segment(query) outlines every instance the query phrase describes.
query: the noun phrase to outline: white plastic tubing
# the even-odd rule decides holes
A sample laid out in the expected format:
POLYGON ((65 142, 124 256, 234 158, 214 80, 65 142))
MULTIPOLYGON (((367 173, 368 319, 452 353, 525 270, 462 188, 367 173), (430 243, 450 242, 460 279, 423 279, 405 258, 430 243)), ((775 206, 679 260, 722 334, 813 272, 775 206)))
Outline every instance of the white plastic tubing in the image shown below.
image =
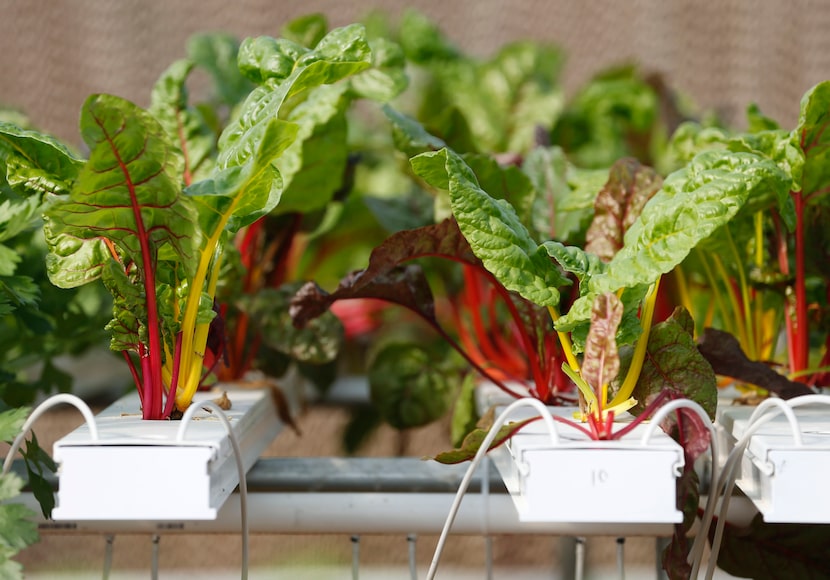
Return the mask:
MULTIPOLYGON (((713 576, 722 539, 729 502, 735 485, 738 471, 743 456, 752 436, 765 424, 782 413, 788 421, 794 444, 799 447, 804 445, 801 430, 793 409, 799 407, 817 404, 830 405, 830 395, 806 395, 787 400, 775 398, 766 399, 755 409, 748 422, 746 430, 730 452, 724 465, 716 487, 711 488, 711 495, 723 495, 711 548, 711 552, 705 578, 710 580, 713 576)), ((701 530, 701 535, 705 537, 711 524, 711 515, 709 520, 704 522, 705 526, 701 530)))

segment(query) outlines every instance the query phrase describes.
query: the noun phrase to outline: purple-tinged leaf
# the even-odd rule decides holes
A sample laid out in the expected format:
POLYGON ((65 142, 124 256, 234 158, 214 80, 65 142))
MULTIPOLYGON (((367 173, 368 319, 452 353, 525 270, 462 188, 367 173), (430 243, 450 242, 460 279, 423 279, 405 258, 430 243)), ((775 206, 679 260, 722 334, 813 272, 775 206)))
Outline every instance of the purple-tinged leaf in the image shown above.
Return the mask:
POLYGON ((440 223, 394 234, 372 251, 367 269, 347 275, 335 291, 328 295, 313 283, 305 284, 292 301, 291 314, 296 325, 301 326, 325 312, 336 300, 358 298, 378 298, 407 307, 435 324, 434 305, 432 293, 420 268, 412 266, 403 269, 400 264, 420 257, 431 256, 440 256, 474 265, 481 265, 452 219, 440 223))
POLYGON ((597 255, 605 262, 609 262, 622 247, 625 232, 640 215, 645 204, 661 187, 662 179, 655 171, 632 158, 625 158, 618 161, 612 166, 607 183, 597 195, 594 206, 594 217, 587 232, 585 251, 597 255))
MULTIPOLYGON (((806 580, 827 579, 828 565, 826 552, 830 536, 830 526, 813 524, 781 524, 763 523, 762 514, 757 514, 748 528, 738 528, 727 523, 725 529, 718 558, 718 567, 729 574, 761 580, 786 579, 796 578, 806 580)), ((710 540, 714 530, 714 526, 710 531, 710 540)))
POLYGON ((727 332, 711 328, 705 328, 699 340, 698 349, 717 374, 735 379, 739 381, 755 385, 777 395, 783 399, 788 399, 798 396, 815 392, 804 384, 790 380, 761 361, 750 361, 743 351, 738 340, 732 335, 727 332))
POLYGON ((361 298, 375 298, 403 306, 419 314, 433 325, 437 325, 433 296, 423 272, 417 265, 398 266, 370 276, 367 270, 355 272, 344 278, 334 292, 328 294, 313 282, 308 282, 300 289, 292 300, 290 311, 295 326, 302 327, 311 320, 323 314, 337 300, 361 298))
POLYGON ((616 332, 623 315, 623 306, 617 295, 609 293, 597 296, 593 304, 590 329, 587 337, 581 369, 582 376, 595 393, 599 394, 603 386, 614 380, 619 372, 620 364, 616 341, 616 332))

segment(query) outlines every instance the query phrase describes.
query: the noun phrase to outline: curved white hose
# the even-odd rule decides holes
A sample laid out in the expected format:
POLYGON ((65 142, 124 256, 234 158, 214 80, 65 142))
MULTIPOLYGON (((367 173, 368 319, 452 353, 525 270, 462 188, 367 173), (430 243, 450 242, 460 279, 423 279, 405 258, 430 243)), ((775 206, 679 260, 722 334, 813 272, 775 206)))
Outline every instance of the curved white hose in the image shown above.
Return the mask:
POLYGON ((503 425, 513 411, 520 407, 529 406, 535 408, 540 414, 550 434, 552 445, 558 445, 559 441, 558 434, 554 421, 549 411, 541 401, 529 397, 516 400, 506 407, 498 417, 488 432, 462 479, 439 538, 427 576, 427 580, 434 580, 440 558, 450 530, 459 509, 461 502, 476 469, 503 425))
POLYGON ((242 580, 247 580, 248 576, 249 548, 249 536, 248 515, 246 474, 238 441, 227 417, 223 410, 214 402, 209 400, 191 404, 181 419, 181 424, 177 433, 177 442, 182 442, 193 415, 200 409, 208 408, 215 412, 223 424, 228 434, 233 450, 238 472, 240 496, 240 512, 242 535, 242 553, 241 576, 242 580))
POLYGON ((45 412, 52 407, 58 404, 65 403, 75 406, 81 413, 90 431, 90 438, 93 442, 98 441, 98 432, 93 413, 87 404, 77 396, 71 394, 61 393, 50 397, 37 406, 24 423, 19 433, 12 443, 4 461, 2 473, 5 475, 9 472, 15 455, 35 421, 45 412))

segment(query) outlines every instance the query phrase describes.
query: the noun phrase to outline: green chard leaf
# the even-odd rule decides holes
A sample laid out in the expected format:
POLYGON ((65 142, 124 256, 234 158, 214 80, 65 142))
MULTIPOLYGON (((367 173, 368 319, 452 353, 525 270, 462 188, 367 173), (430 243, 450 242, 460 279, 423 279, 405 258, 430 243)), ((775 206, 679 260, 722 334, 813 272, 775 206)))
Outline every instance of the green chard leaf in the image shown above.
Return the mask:
POLYGON ((632 150, 632 144, 644 140, 631 137, 646 135, 656 121, 658 100, 654 89, 638 76, 631 66, 603 73, 591 80, 568 105, 553 129, 551 139, 553 143, 562 146, 572 160, 581 167, 594 168, 609 166, 622 157, 631 156, 642 158, 647 152, 632 150))
POLYGON ((346 97, 347 85, 339 84, 319 87, 310 93, 307 98, 289 113, 287 121, 296 123, 298 128, 296 140, 275 163, 284 181, 285 189, 277 209, 278 213, 292 212, 308 212, 323 208, 341 187, 346 169, 348 155, 346 110, 350 100, 346 97))
MULTIPOLYGON (((311 211, 324 207, 341 187, 347 167, 347 137, 345 112, 354 95, 349 92, 353 85, 337 82, 347 79, 357 82, 361 72, 377 71, 377 75, 392 74, 395 60, 388 45, 380 46, 378 54, 372 53, 362 25, 353 25, 331 31, 310 49, 287 39, 260 37, 245 40, 240 49, 240 71, 260 85, 252 91, 233 121, 220 136, 218 164, 221 169, 241 165, 252 154, 260 140, 264 125, 278 119, 296 126, 293 142, 275 162, 282 177, 284 190, 278 211, 311 211)), ((380 77, 363 78, 363 91, 371 97, 378 97, 380 77)), ((277 205, 269 203, 269 212, 277 205)))
POLYGON ((383 105, 382 110, 392 126, 393 140, 397 149, 401 151, 409 157, 428 151, 436 151, 446 147, 446 143, 428 132, 418 121, 400 112, 388 105, 383 105))
POLYGON ((782 191, 788 191, 792 180, 774 162, 752 153, 711 150, 699 154, 684 168, 668 176, 662 187, 645 206, 640 216, 625 233, 623 246, 609 263, 606 272, 588 279, 588 290, 559 321, 557 329, 588 319, 590 305, 596 294, 651 284, 661 275, 670 271, 684 259, 693 248, 731 220, 751 197, 773 191, 777 195, 782 191))
POLYGON ((289 22, 282 27, 280 32, 282 37, 292 41, 306 48, 313 49, 324 37, 328 31, 328 22, 324 14, 320 13, 312 13, 297 18, 289 22))
POLYGON ((87 100, 82 112, 81 123, 83 136, 91 151, 89 160, 81 171, 68 199, 55 202, 45 215, 45 231, 50 250, 47 262, 50 278, 57 286, 68 287, 89 281, 100 274, 105 253, 101 247, 101 239, 106 239, 117 247, 126 259, 136 264, 147 275, 146 268, 154 268, 155 257, 164 244, 173 249, 183 264, 195 267, 195 256, 199 241, 195 227, 195 211, 180 191, 181 159, 175 152, 164 129, 145 111, 125 100, 109 95, 94 95, 87 100), (80 277, 78 272, 88 272, 88 277, 80 277))
POLYGON ((508 289, 541 306, 556 306, 559 301, 559 287, 569 283, 540 246, 534 241, 510 204, 504 200, 496 200, 481 188, 470 167, 459 157, 448 148, 437 152, 421 154, 411 160, 413 168, 419 176, 439 188, 445 184, 450 194, 452 210, 460 229, 473 251, 493 275, 508 289))
POLYGON ((359 97, 371 99, 380 102, 388 102, 398 96, 407 88, 409 81, 405 71, 406 62, 404 54, 400 46, 384 38, 378 38, 370 40, 370 46, 372 54, 372 67, 353 76, 350 83, 353 93, 359 97))
POLYGON ((233 157, 227 157, 216 167, 209 178, 193 184, 186 189, 187 197, 193 201, 198 212, 201 229, 207 239, 215 243, 225 231, 235 231, 269 213, 280 202, 283 186, 279 172, 272 162, 295 141, 298 128, 296 124, 276 119, 270 119, 254 127, 247 135, 251 148, 233 157))
POLYGON ((805 94, 801 102, 801 111, 794 135, 804 156, 803 175, 794 174, 793 190, 802 190, 805 198, 814 203, 817 196, 826 196, 830 182, 830 133, 826 130, 830 121, 830 80, 817 85, 805 94))
POLYGON ((219 32, 195 34, 188 39, 186 50, 187 58, 208 73, 213 80, 215 92, 221 103, 231 107, 242 101, 252 88, 251 82, 242 75, 237 64, 239 48, 239 40, 230 34, 219 32))
POLYGON ((536 147, 525 156, 522 165, 522 169, 530 179, 535 192, 531 213, 532 230, 542 239, 555 239, 569 244, 583 246, 585 232, 593 215, 594 201, 597 193, 608 179, 608 169, 588 170, 577 168, 568 162, 561 147, 536 147))
POLYGON ((368 372, 371 400, 378 409, 386 422, 396 429, 403 429, 423 426, 443 416, 449 409, 457 390, 457 385, 451 373, 447 372, 447 364, 437 353, 431 352, 418 343, 392 343, 386 345, 373 357, 368 372))
POLYGON ((216 136, 198 108, 188 107, 188 92, 185 85, 187 79, 195 64, 193 61, 183 59, 175 62, 168 67, 154 86, 151 96, 151 103, 148 111, 164 128, 184 161, 184 180, 187 184, 196 176, 205 175, 209 170, 210 159, 215 147, 216 136))
POLYGON ((460 51, 454 47, 436 25, 426 16, 414 9, 407 9, 402 15, 399 34, 401 45, 408 60, 416 64, 422 65, 433 62, 441 62, 450 61, 460 58, 460 51))
POLYGON ((293 360, 319 365, 333 361, 337 356, 344 339, 344 331, 342 323, 332 312, 327 312, 311 321, 301 329, 295 327, 289 314, 290 301, 298 289, 298 285, 293 284, 275 288, 265 289, 252 296, 242 297, 241 309, 248 315, 253 324, 259 331, 264 343, 277 351, 291 356, 293 360))
MULTIPOLYGON (((53 137, 34 131, 21 128, 9 123, 0 121, 0 186, 5 181, 19 197, 19 202, 34 194, 39 201, 46 194, 59 195, 67 194, 84 163, 53 137)), ((11 200, 5 200, 2 207, 8 212, 11 208, 11 200)), ((14 233, 6 232, 5 238, 13 237, 14 233)), ((31 223, 14 220, 16 224, 31 223)))

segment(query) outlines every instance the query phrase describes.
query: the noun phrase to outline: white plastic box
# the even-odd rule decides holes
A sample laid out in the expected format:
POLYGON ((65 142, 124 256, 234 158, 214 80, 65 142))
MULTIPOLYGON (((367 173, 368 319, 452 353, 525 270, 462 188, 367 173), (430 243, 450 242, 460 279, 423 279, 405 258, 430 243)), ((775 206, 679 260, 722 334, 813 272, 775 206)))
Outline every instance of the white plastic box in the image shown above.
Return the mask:
MULTIPOLYGON (((658 428, 645 446, 641 436, 648 426, 641 424, 619 441, 593 441, 585 434, 557 421, 559 444, 553 445, 548 431, 543 422, 539 421, 525 426, 506 443, 489 453, 513 499, 521 522, 596 523, 680 523, 684 515, 677 508, 676 484, 685 464, 682 447, 658 428)), ((480 413, 495 404, 497 416, 503 409, 505 400, 494 386, 485 385, 478 394, 478 405, 480 413)), ((551 413, 572 419, 576 409, 568 407, 548 407, 551 413)), ((531 409, 520 409, 509 421, 516 421, 539 414, 531 409)), ((614 423, 614 431, 621 429, 633 418, 626 414, 626 418, 614 423)))
MULTIPOLYGON (((752 501, 762 514, 765 521, 772 523, 830 523, 830 504, 820 482, 830 476, 830 408, 826 406, 793 409, 798 421, 798 427, 802 440, 800 446, 794 439, 791 425, 783 415, 779 415, 761 427, 751 438, 742 459, 740 471, 736 478, 737 485, 752 501)), ((747 433, 750 416, 754 408, 737 406, 720 406, 717 423, 721 432, 725 448, 730 449, 747 433)))
MULTIPOLYGON (((52 514, 54 520, 155 520, 162 521, 215 519, 219 509, 240 481, 231 442, 224 425, 218 417, 206 411, 199 411, 189 423, 181 441, 178 437, 181 421, 146 421, 141 418, 138 394, 134 393, 124 397, 96 416, 98 441, 92 441, 88 426, 84 424, 54 444, 53 457, 59 467, 57 504, 52 514)), ((249 469, 281 429, 270 389, 227 391, 233 407, 225 413, 240 445, 245 471, 249 469)), ((193 404, 218 397, 216 393, 199 392, 194 398, 193 404)))

